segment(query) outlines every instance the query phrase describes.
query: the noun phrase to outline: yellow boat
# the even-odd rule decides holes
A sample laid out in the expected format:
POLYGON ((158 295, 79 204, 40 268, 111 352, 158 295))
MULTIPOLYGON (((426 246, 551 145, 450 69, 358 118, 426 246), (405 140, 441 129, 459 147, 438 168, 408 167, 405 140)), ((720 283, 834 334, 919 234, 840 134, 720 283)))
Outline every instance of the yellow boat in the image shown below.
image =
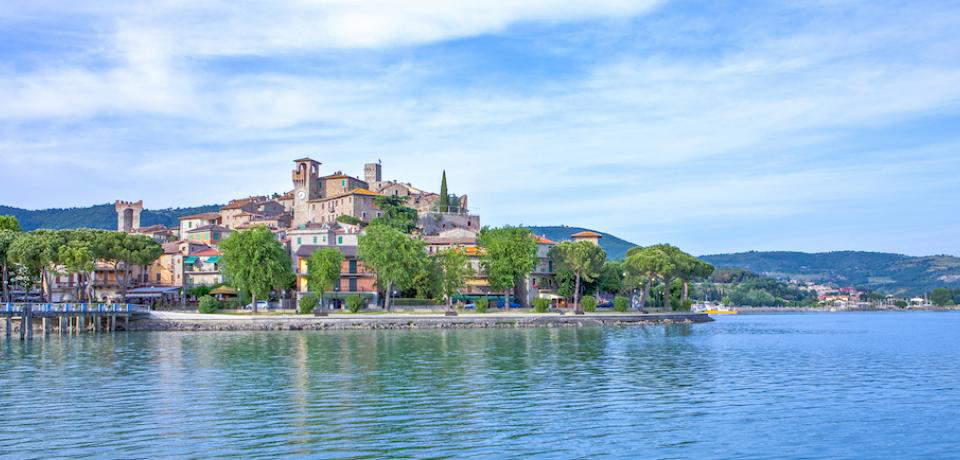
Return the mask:
POLYGON ((734 310, 709 309, 705 311, 708 315, 736 315, 738 312, 734 310))

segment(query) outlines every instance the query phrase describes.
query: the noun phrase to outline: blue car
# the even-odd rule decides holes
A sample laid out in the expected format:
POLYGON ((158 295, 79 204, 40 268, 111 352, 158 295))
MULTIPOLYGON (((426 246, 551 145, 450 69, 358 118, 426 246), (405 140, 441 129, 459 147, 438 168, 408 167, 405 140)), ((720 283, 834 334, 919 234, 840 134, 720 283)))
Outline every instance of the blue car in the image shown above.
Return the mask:
MULTIPOLYGON (((510 304, 510 308, 519 308, 522 306, 517 302, 511 300, 510 304)), ((500 298, 497 302, 497 308, 504 308, 504 300, 500 298)))

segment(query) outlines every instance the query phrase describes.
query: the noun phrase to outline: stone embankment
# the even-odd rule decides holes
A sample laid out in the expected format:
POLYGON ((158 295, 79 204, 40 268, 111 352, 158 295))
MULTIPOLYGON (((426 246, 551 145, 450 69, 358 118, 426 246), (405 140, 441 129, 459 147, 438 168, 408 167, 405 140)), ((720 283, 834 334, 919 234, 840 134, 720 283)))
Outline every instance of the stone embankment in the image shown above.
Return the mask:
POLYGON ((327 330, 390 329, 449 329, 482 328, 574 327, 644 325, 676 323, 699 323, 713 321, 708 315, 697 313, 633 314, 589 314, 585 315, 529 314, 474 314, 455 316, 396 314, 348 315, 334 315, 326 317, 298 316, 259 316, 205 315, 188 313, 154 312, 147 317, 137 319, 131 322, 128 330, 143 331, 240 331, 327 330))

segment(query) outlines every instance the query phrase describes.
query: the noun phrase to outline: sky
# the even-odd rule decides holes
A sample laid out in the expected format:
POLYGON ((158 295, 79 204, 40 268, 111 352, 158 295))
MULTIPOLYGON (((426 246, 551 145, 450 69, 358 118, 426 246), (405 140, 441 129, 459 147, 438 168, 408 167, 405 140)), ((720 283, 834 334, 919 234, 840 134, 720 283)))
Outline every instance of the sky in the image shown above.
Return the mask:
POLYGON ((960 219, 956 218, 960 174, 960 1, 811 0, 807 1, 535 0, 404 0, 184 0, 121 2, 4 0, 0 12, 0 204, 30 209, 81 206, 141 198, 148 209, 222 203, 232 198, 291 190, 292 159, 309 156, 323 163, 322 170, 362 176, 363 163, 382 160, 385 179, 399 179, 436 192, 444 169, 453 193, 466 194, 485 225, 571 225, 606 231, 641 245, 668 242, 695 254, 764 250, 869 250, 912 254, 960 254, 960 219))

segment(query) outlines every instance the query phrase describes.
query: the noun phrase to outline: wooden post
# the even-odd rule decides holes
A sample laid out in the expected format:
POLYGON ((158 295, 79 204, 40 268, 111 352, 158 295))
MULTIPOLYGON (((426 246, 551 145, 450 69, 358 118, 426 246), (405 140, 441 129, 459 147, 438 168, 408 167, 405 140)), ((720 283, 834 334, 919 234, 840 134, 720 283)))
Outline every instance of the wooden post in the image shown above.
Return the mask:
POLYGON ((43 334, 46 335, 48 331, 48 320, 45 316, 41 318, 42 330, 43 334))
POLYGON ((116 329, 116 315, 111 315, 109 319, 110 328, 110 332, 114 332, 116 329))
POLYGON ((58 314, 58 334, 62 335, 63 331, 63 322, 64 316, 58 314))
POLYGON ((25 334, 27 339, 32 339, 33 334, 32 319, 32 304, 25 304, 24 309, 22 315, 22 328, 21 339, 23 339, 25 334))
POLYGON ((125 331, 129 331, 129 313, 127 313, 124 317, 124 325, 125 331))
POLYGON ((12 312, 7 312, 5 321, 6 323, 6 337, 9 338, 12 336, 12 312))

